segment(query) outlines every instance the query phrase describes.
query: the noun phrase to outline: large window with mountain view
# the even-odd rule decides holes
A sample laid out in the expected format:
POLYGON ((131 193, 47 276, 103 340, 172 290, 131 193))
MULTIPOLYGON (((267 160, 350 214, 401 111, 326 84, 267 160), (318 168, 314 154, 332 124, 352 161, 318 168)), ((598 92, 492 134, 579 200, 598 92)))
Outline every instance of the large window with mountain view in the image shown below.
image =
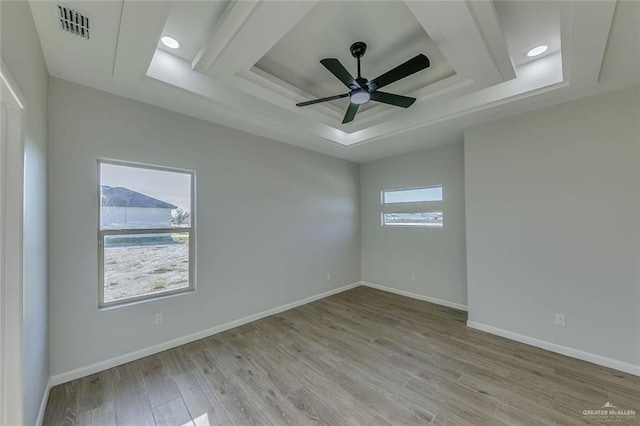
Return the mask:
POLYGON ((194 290, 195 245, 194 226, 194 173, 190 171, 100 159, 98 163, 99 173, 99 283, 100 307, 107 307, 194 290))

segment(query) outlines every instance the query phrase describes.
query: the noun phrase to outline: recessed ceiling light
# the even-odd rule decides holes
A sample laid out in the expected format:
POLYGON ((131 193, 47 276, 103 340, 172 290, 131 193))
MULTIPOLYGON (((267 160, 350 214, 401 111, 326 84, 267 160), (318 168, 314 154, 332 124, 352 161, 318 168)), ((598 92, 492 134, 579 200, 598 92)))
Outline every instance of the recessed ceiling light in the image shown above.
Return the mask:
POLYGON ((169 36, 165 36, 161 37, 161 42, 167 47, 172 49, 176 49, 180 47, 180 43, 175 39, 169 36))
POLYGON ((526 56, 530 57, 534 57, 539 55, 547 51, 548 47, 547 45, 539 45, 527 51, 526 56))

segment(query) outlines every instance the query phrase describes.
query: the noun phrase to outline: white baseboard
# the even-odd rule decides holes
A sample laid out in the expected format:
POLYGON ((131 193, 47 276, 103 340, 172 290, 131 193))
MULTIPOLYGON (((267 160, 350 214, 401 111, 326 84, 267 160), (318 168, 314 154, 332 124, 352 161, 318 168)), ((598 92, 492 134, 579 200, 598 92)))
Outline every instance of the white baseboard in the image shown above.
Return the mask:
POLYGON ((52 376, 50 379, 50 386, 54 386, 99 372, 111 368, 185 344, 220 333, 239 326, 273 315, 325 298, 329 296, 349 290, 361 285, 361 281, 331 290, 300 300, 283 305, 258 313, 251 315, 208 329, 142 349, 112 358, 90 365, 52 376))
POLYGON ((361 282, 361 285, 396 294, 440 305, 445 306, 464 311, 467 311, 468 309, 467 305, 435 298, 414 293, 394 288, 372 283, 366 282, 361 282))
POLYGON ((50 390, 52 386, 51 382, 51 378, 50 378, 47 383, 42 399, 38 414, 36 421, 36 426, 41 426, 43 422, 44 416, 46 409, 49 397, 50 390))
POLYGON ((620 361, 599 355, 550 342, 520 334, 484 324, 472 321, 467 321, 468 327, 503 337, 543 349, 603 366, 638 376, 640 376, 640 366, 620 361))

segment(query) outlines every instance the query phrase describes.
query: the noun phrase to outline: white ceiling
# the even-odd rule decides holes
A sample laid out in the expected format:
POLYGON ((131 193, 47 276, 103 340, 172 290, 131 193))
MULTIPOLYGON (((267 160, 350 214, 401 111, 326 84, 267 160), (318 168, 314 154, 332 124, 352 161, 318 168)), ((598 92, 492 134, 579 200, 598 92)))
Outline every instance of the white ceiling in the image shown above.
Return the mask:
POLYGON ((640 1, 502 1, 479 0, 457 1, 274 1, 270 0, 216 1, 64 1, 67 5, 93 17, 92 39, 86 41, 59 30, 52 1, 31 0, 31 7, 51 75, 168 109, 346 159, 361 162, 462 139, 463 129, 467 126, 609 90, 640 84, 639 49, 640 1), (345 87, 317 61, 328 56, 338 58, 352 74, 357 71, 348 47, 355 41, 365 41, 369 47, 362 61, 363 76, 371 79, 421 52, 429 57, 433 66, 384 89, 390 92, 417 97, 417 101, 409 110, 374 103, 361 109, 353 123, 341 125, 348 99, 299 108, 294 103, 345 92, 345 87), (157 43, 163 34, 179 39, 182 47, 174 52, 157 43), (551 46, 540 58, 528 59, 524 52, 540 43, 551 46))
MULTIPOLYGON (((409 96, 418 89, 452 76, 455 72, 404 2, 376 2, 374 7, 363 7, 362 2, 346 1, 319 2, 256 63, 255 67, 295 87, 302 88, 311 95, 309 99, 323 97, 347 92, 346 87, 318 62, 324 58, 338 58, 352 75, 357 76, 356 60, 351 54, 349 48, 351 44, 366 35, 367 52, 361 61, 363 76, 371 80, 420 53, 427 54, 431 63, 429 69, 390 85, 384 90, 409 96), (328 27, 341 29, 338 31, 327 31, 328 27)), ((345 98, 333 103, 339 114, 344 114, 350 101, 345 98)), ((376 105, 383 108, 394 108, 372 102, 361 107, 360 112, 376 105)))
POLYGON ((174 3, 164 25, 163 34, 179 39, 182 46, 177 50, 173 50, 166 47, 158 40, 157 47, 158 48, 176 55, 181 58, 188 61, 193 61, 202 46, 210 35, 229 4, 229 0, 211 2, 203 1, 182 1, 174 3))
POLYGON ((556 53, 561 51, 561 10, 559 2, 549 1, 537 1, 517 2, 505 0, 494 1, 499 21, 506 38, 510 56, 516 66, 539 59, 544 56, 556 53), (548 49, 544 54, 536 58, 527 57, 525 52, 541 44, 547 45, 548 49))

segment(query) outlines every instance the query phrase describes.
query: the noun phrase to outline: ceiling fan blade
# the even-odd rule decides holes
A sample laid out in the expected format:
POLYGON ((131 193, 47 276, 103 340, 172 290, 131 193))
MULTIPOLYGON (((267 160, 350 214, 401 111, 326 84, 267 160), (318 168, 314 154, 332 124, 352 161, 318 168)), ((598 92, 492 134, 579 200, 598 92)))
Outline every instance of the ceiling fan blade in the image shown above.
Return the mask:
POLYGON ((301 107, 319 103, 348 97, 350 95, 347 93, 345 94, 337 95, 313 100, 299 103, 296 104, 296 106, 301 107))
POLYGON ((351 89, 357 89, 361 88, 354 78, 343 66, 338 59, 332 58, 326 58, 328 59, 323 59, 319 62, 326 68, 344 84, 351 89))
POLYGON ((348 123, 352 121, 355 117, 356 114, 359 107, 359 105, 358 104, 350 103, 343 120, 342 124, 348 123))
POLYGON ((429 59, 423 54, 420 54, 393 69, 370 81, 367 83, 371 91, 385 86, 415 73, 429 67, 430 63, 429 59))
POLYGON ((371 100, 400 107, 407 108, 411 106, 416 100, 416 98, 409 97, 378 91, 374 91, 376 92, 371 93, 371 100))

